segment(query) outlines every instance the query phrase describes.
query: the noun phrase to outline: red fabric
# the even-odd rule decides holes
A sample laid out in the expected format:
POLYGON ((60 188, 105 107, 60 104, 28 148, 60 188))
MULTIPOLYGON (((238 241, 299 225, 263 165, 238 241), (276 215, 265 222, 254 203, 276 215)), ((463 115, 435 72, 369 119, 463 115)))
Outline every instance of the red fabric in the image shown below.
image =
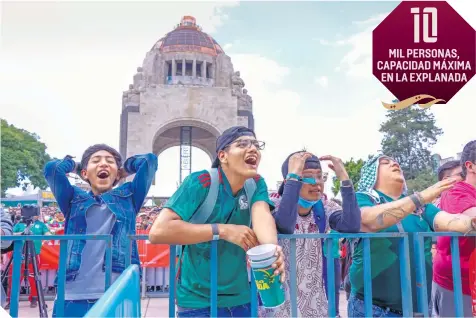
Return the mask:
MULTIPOLYGON (((169 245, 157 244, 150 244, 150 242, 141 240, 142 241, 137 241, 139 256, 142 267, 150 268, 169 267, 169 245)), ((59 241, 43 241, 43 243, 40 255, 40 259, 41 263, 40 270, 58 270, 59 254, 59 241)), ((136 230, 136 235, 148 235, 149 231, 147 230, 136 230)))
POLYGON ((472 306, 473 316, 476 317, 476 250, 474 250, 470 258, 470 287, 472 294, 472 306))
MULTIPOLYGON (((457 183, 449 190, 444 192, 441 197, 440 208, 444 211, 454 214, 460 214, 469 209, 476 206, 476 188, 463 181, 457 183)), ((450 237, 439 237, 437 243, 437 251, 433 263, 433 280, 442 287, 449 290, 453 290, 453 283, 451 257, 450 237)), ((471 295, 469 274, 470 268, 470 256, 476 247, 476 240, 473 236, 466 238, 459 238, 460 259, 461 265, 462 291, 466 295, 471 295)))
MULTIPOLYGON (((30 296, 29 294, 29 299, 30 303, 32 301, 32 297, 38 297, 38 295, 35 281, 34 276, 33 266, 31 262, 31 260, 28 265, 28 282, 31 289, 30 296)), ((7 296, 7 300, 9 301, 11 293, 12 283, 13 262, 9 270, 9 285, 7 296)), ((25 267, 23 262, 21 266, 20 285, 24 278, 24 269, 25 267)), ((37 258, 37 262, 39 262, 38 256, 37 258)))

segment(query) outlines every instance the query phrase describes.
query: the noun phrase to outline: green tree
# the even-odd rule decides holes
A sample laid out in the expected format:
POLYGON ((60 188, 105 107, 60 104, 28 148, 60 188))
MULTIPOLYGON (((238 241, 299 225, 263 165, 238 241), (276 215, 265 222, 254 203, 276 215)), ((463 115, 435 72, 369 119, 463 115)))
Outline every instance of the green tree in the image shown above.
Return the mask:
MULTIPOLYGON (((362 167, 365 163, 366 162, 361 159, 355 161, 352 157, 349 161, 345 162, 344 161, 344 166, 348 174, 354 185, 354 188, 357 189, 358 182, 360 179, 360 174, 362 167)), ((332 191, 334 195, 338 195, 337 194, 340 190, 340 180, 336 177, 334 175, 333 180, 333 184, 332 191)))
MULTIPOLYGON (((436 122, 434 116, 429 109, 420 109, 415 105, 405 109, 396 111, 388 111, 386 116, 387 120, 381 124, 379 131, 384 135, 381 144, 383 153, 396 159, 403 171, 407 181, 415 179, 422 173, 426 173, 431 170, 432 166, 431 149, 436 143, 439 136, 443 134, 443 130, 436 126, 436 122)), ((420 180, 426 180, 427 176, 421 176, 420 180)))
POLYGON ((407 186, 410 194, 421 191, 436 183, 438 180, 437 175, 431 170, 426 170, 419 173, 418 173, 414 179, 407 180, 407 186))
POLYGON ((44 164, 52 158, 46 153, 46 145, 39 141, 39 136, 35 134, 8 124, 6 120, 1 119, 1 193, 3 197, 7 189, 21 186, 25 191, 30 183, 36 187, 44 189, 48 186, 43 175, 44 164))

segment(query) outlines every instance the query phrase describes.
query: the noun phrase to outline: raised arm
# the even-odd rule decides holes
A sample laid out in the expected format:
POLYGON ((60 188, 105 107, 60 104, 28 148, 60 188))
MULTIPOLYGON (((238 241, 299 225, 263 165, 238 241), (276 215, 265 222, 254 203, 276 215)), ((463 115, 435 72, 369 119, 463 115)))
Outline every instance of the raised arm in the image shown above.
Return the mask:
POLYGON ((154 154, 150 153, 143 155, 137 155, 129 158, 125 161, 124 166, 124 170, 130 175, 135 174, 133 181, 131 183, 133 193, 133 197, 135 208, 136 213, 139 212, 144 200, 146 197, 151 185, 158 167, 158 157, 154 154))
POLYGON ((465 234, 470 234, 476 233, 476 217, 471 217, 467 215, 463 214, 457 214, 457 215, 445 212, 446 211, 441 211, 436 214, 434 221, 434 227, 435 231, 446 232, 457 232, 465 234))
POLYGON ((322 161, 329 161, 328 167, 334 172, 337 178, 341 183, 340 191, 342 198, 342 209, 334 212, 330 211, 325 211, 328 214, 329 226, 334 230, 345 233, 358 233, 361 229, 361 222, 362 218, 361 211, 359 207, 353 185, 346 170, 344 163, 340 158, 329 155, 318 158, 322 161))
POLYGON ((299 198, 299 194, 302 186, 301 182, 294 180, 287 180, 284 186, 284 190, 280 202, 279 206, 277 206, 273 214, 278 232, 284 234, 293 234, 294 232, 297 219, 297 203, 299 198))
POLYGON ((44 171, 44 175, 47 182, 61 210, 64 214, 67 219, 69 217, 70 207, 70 203, 73 197, 74 193, 74 188, 70 183, 67 176, 68 173, 75 171, 76 167, 76 163, 74 161, 71 156, 67 156, 61 160, 55 160, 48 162, 45 166, 44 171))
POLYGON ((342 185, 340 189, 342 197, 342 210, 332 213, 328 216, 329 222, 330 227, 334 230, 344 233, 356 233, 360 231, 361 227, 361 213, 354 190, 353 186, 350 182, 346 185, 342 185))
MULTIPOLYGON (((362 218, 362 230, 366 232, 376 232, 394 225, 399 222, 408 215, 414 212, 418 208, 417 204, 422 207, 427 204, 431 203, 436 198, 444 191, 452 187, 456 180, 452 179, 445 179, 426 189, 421 192, 392 202, 375 205, 372 203, 366 205, 364 202, 363 206, 359 200, 362 218)), ((359 193, 356 195, 363 195, 359 193)))

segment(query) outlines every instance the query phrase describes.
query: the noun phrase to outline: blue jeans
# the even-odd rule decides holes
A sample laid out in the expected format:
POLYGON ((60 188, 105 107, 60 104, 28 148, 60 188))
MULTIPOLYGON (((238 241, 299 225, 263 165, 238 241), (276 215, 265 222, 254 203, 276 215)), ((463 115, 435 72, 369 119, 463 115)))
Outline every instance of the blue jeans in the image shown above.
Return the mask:
MULTIPOLYGON (((364 301, 356 297, 355 295, 351 294, 348 301, 348 317, 366 317, 365 310, 364 301)), ((402 317, 402 315, 399 315, 390 311, 389 308, 384 308, 374 305, 372 307, 372 317, 402 317)))
MULTIPOLYGON (((64 303, 64 313, 62 317, 84 317, 89 310, 93 307, 97 300, 65 300, 64 303)), ((52 317, 61 317, 57 315, 57 303, 55 300, 52 317)))
MULTIPOLYGON (((251 307, 249 303, 248 304, 237 306, 231 307, 217 308, 217 317, 251 317, 251 307)), ((184 308, 178 307, 177 317, 211 317, 211 312, 210 308, 192 309, 194 308, 184 308)))

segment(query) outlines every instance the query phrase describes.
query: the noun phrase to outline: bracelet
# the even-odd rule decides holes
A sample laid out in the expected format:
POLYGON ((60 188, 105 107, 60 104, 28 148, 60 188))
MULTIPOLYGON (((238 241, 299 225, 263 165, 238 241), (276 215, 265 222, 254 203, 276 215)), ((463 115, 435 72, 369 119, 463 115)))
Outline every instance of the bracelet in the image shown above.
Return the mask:
POLYGON ((299 175, 292 173, 288 173, 287 177, 286 175, 286 180, 292 179, 296 179, 297 181, 301 181, 301 177, 299 175))
POLYGON ((421 198, 417 192, 415 192, 415 193, 409 196, 412 201, 414 204, 416 208, 414 209, 416 210, 420 209, 423 205, 421 200, 419 199, 421 198))
POLYGON ((219 237, 219 232, 218 225, 214 223, 215 224, 211 224, 212 228, 213 237, 212 240, 217 240, 221 239, 219 237))

